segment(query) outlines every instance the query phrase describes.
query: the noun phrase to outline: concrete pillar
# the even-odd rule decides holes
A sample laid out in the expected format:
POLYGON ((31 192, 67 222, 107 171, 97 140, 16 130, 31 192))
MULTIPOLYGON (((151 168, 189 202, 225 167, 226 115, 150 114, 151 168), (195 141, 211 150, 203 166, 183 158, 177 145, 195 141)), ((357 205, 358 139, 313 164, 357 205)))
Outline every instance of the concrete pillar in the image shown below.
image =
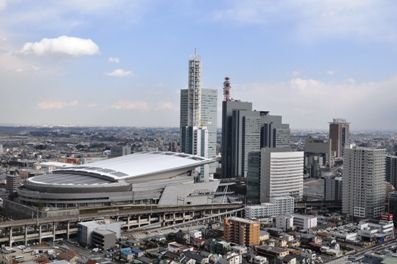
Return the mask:
POLYGON ((127 216, 127 231, 131 230, 130 229, 130 216, 127 216))
POLYGON ((70 223, 68 220, 67 225, 67 230, 66 237, 68 241, 70 238, 70 223))
POLYGON ((12 232, 13 234, 13 229, 14 228, 10 227, 9 232, 9 247, 12 247, 13 239, 12 232))
POLYGON ((25 246, 27 246, 28 242, 27 236, 28 232, 28 226, 26 225, 25 224, 24 235, 25 246))
POLYGON ((150 226, 151 222, 151 215, 148 215, 148 223, 150 226))
POLYGON ((172 222, 173 226, 175 223, 176 215, 177 214, 173 213, 173 217, 172 222))
POLYGON ((43 226, 39 225, 39 244, 43 243, 42 242, 42 227, 43 226))
POLYGON ((57 223, 53 222, 53 229, 52 227, 53 231, 52 229, 53 237, 53 241, 55 241, 56 237, 56 224, 57 223))
POLYGON ((138 220, 138 228, 141 227, 141 217, 139 214, 138 218, 137 222, 138 220))

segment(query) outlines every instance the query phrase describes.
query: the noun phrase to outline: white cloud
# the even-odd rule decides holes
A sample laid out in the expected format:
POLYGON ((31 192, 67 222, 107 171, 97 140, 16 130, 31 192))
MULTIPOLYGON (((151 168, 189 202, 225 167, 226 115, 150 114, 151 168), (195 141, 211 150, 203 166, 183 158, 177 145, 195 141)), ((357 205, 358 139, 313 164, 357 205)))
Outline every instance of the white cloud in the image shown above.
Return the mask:
POLYGON ((7 5, 7 1, 5 0, 0 0, 0 11, 5 10, 5 9, 7 5))
POLYGON ((327 75, 331 76, 335 75, 336 72, 333 70, 327 70, 326 73, 327 75))
POLYGON ((387 0, 306 0, 287 0, 279 1, 267 0, 235 1, 227 2, 231 4, 227 8, 217 11, 213 14, 213 18, 218 21, 234 21, 240 23, 250 23, 261 24, 269 27, 276 23, 287 24, 294 34, 302 41, 310 41, 318 39, 324 39, 336 37, 359 37, 365 40, 376 41, 397 40, 397 28, 393 26, 396 22, 395 13, 397 9, 397 5, 387 0))
POLYGON ((89 108, 94 108, 98 107, 98 104, 94 103, 88 103, 87 106, 89 108))
POLYGON ((162 111, 177 111, 178 109, 178 107, 172 102, 164 101, 166 102, 160 102, 156 105, 155 110, 162 111))
POLYGON ((37 104, 38 108, 44 110, 56 110, 63 109, 68 107, 72 107, 78 105, 78 101, 77 100, 69 101, 51 100, 44 100, 46 101, 42 101, 37 104))
POLYGON ((65 36, 61 36, 56 38, 45 38, 38 42, 31 42, 25 43, 23 47, 20 52, 23 54, 32 54, 40 56, 45 55, 64 55, 75 56, 94 55, 99 53, 99 48, 96 43, 89 39, 85 39, 74 37, 65 36))
POLYGON ((121 110, 131 110, 146 111, 150 109, 149 105, 147 102, 143 101, 135 101, 121 100, 123 101, 118 101, 112 104, 111 107, 112 109, 121 110))
MULTIPOLYGON (((30 1, 8 1, 8 12, 3 12, 0 18, 0 25, 4 27, 10 27, 19 26, 27 28, 29 30, 26 26, 49 30, 52 32, 69 32, 77 27, 86 26, 98 28, 98 20, 107 24, 111 21, 116 21, 128 25, 135 23, 141 19, 145 12, 146 6, 151 5, 152 1, 134 0, 58 0, 56 1, 34 1, 34 3, 30 1)), ((0 0, 0 3, 5 1, 0 0)))
POLYGON ((114 63, 118 64, 120 61, 121 60, 117 57, 109 57, 108 60, 109 63, 114 63))
POLYGON ((141 101, 125 100, 122 100, 115 102, 111 105, 110 109, 123 110, 134 110, 146 112, 175 112, 179 110, 179 109, 176 104, 170 101, 163 101, 153 102, 141 101))
POLYGON ((114 70, 110 72, 107 72, 106 74, 107 76, 116 77, 124 77, 132 75, 132 71, 127 70, 119 68, 114 70))
POLYGON ((333 117, 343 117, 349 120, 352 124, 353 130, 362 129, 366 129, 370 127, 384 129, 396 129, 397 125, 389 120, 395 120, 394 113, 395 103, 397 100, 397 76, 378 82, 365 82, 353 81, 350 79, 339 81, 324 81, 307 78, 293 78, 285 82, 267 83, 235 84, 232 94, 233 98, 245 101, 252 101, 253 105, 256 110, 269 110, 271 114, 282 115, 284 120, 291 125, 292 128, 320 128, 327 129, 327 124, 333 117))

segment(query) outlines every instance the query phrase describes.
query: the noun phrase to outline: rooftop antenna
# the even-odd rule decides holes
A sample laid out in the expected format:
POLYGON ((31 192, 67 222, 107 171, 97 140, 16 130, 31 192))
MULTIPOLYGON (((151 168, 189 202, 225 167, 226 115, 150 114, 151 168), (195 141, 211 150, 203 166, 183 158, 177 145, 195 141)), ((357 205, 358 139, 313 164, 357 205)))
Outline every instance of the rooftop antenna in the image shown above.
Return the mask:
POLYGON ((224 97, 224 101, 232 101, 232 99, 230 95, 230 91, 231 87, 229 79, 230 81, 230 78, 229 77, 225 77, 225 80, 223 84, 224 85, 223 90, 224 97))

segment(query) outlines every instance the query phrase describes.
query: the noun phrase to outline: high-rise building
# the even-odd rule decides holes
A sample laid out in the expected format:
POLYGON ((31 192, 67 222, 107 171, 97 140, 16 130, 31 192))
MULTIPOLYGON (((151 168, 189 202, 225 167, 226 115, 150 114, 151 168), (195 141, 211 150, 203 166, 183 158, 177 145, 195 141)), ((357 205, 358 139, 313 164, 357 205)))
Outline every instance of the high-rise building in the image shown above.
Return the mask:
POLYGON ((230 82, 227 80, 228 89, 223 88, 226 93, 224 97, 222 113, 222 169, 224 178, 235 177, 246 177, 248 172, 248 156, 250 152, 258 151, 262 148, 282 148, 289 147, 290 130, 288 124, 283 124, 281 116, 276 116, 270 115, 268 111, 252 111, 252 103, 237 101, 232 101, 230 94, 230 82))
POLYGON ((384 211, 384 205, 386 192, 385 187, 385 161, 386 153, 384 149, 380 149, 357 147, 347 148, 346 147, 344 157, 344 169, 342 185, 342 212, 348 216, 364 218, 378 218, 384 211))
POLYGON ((224 218, 224 238, 226 241, 235 243, 241 245, 253 246, 254 245, 259 245, 260 229, 260 223, 256 221, 236 217, 224 218))
POLYGON ((397 156, 388 155, 386 158, 386 180, 392 184, 396 189, 397 187, 397 156))
POLYGON ((240 131, 237 129, 235 129, 235 120, 234 115, 241 111, 252 111, 252 103, 248 102, 236 101, 223 101, 222 104, 222 170, 222 174, 224 178, 229 178, 234 176, 234 172, 232 172, 233 163, 236 159, 236 151, 232 150, 236 149, 236 145, 238 141, 240 131))
POLYGON ((324 180, 324 200, 327 201, 341 201, 342 199, 342 177, 328 176, 327 176, 323 178, 324 180))
POLYGON ((249 153, 249 158, 247 182, 247 202, 253 204, 268 202, 275 198, 287 196, 291 196, 298 200, 302 198, 303 194, 303 180, 304 152, 289 151, 285 149, 269 148, 263 148, 258 152, 253 152, 249 153))
POLYGON ((4 145, 0 144, 0 154, 3 154, 3 146, 4 145))
POLYGON ((19 175, 7 175, 6 178, 6 190, 11 193, 12 193, 16 192, 18 187, 19 187, 20 183, 20 179, 19 175))
POLYGON ((304 149, 305 157, 305 167, 306 173, 310 175, 310 177, 319 178, 321 173, 320 169, 326 167, 333 167, 333 158, 331 154, 331 146, 330 141, 308 137, 305 141, 304 149))
MULTIPOLYGON (((181 144, 181 151, 188 154, 192 154, 205 157, 216 158, 217 117, 217 91, 215 90, 201 88, 201 61, 199 56, 196 53, 193 58, 189 60, 188 81, 188 89, 181 89, 180 114, 181 144)), ((214 173, 216 169, 216 164, 211 164, 209 168, 208 165, 202 167, 200 171, 200 181, 208 181, 209 175, 214 173)))
MULTIPOLYGON (((201 124, 207 128, 208 134, 208 150, 207 150, 209 158, 215 158, 217 155, 217 128, 218 130, 217 121, 217 117, 218 95, 218 91, 215 89, 202 89, 201 98, 201 124)), ((209 164, 209 174, 214 174, 216 170, 217 166, 216 162, 209 164)))
POLYGON ((331 142, 331 150, 333 155, 337 158, 342 158, 344 153, 344 149, 349 145, 350 132, 349 131, 349 123, 345 121, 347 120, 341 119, 333 119, 329 126, 329 138, 331 142))

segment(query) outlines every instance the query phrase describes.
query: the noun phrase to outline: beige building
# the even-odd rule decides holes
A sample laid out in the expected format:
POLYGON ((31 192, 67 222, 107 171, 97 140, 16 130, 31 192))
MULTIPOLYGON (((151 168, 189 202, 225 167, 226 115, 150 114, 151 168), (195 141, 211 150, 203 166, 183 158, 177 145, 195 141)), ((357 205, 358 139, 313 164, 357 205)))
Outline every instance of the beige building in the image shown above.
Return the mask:
POLYGON ((259 245, 260 241, 260 223, 256 221, 235 217, 225 218, 224 223, 224 240, 242 245, 259 245))

